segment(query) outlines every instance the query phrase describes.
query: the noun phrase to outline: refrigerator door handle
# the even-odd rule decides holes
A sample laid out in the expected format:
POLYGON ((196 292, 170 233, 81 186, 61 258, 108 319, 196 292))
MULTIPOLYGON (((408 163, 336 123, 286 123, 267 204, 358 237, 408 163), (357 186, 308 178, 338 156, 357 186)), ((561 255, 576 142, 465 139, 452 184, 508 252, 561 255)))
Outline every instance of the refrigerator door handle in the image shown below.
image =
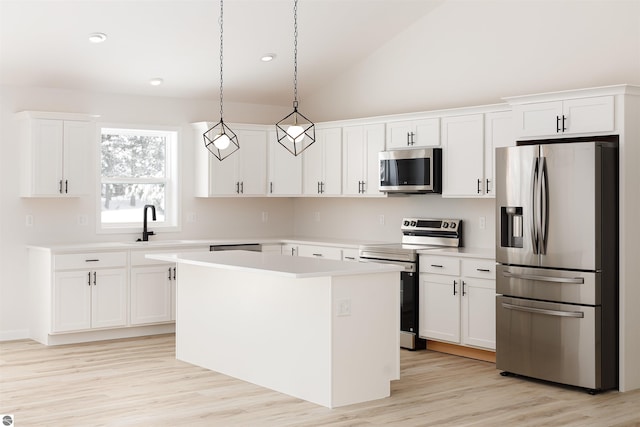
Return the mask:
POLYGON ((578 284, 584 284, 584 277, 566 278, 545 276, 529 274, 514 274, 507 270, 503 271, 503 276, 509 278, 531 280, 551 282, 557 283, 578 284))
POLYGON ((540 170, 541 174, 540 183, 540 213, 539 220, 540 218, 539 227, 540 239, 539 250, 540 254, 545 255, 546 253, 548 232, 549 210, 549 196, 548 177, 547 166, 545 157, 541 157, 540 170))
POLYGON ((540 158, 536 157, 533 165, 532 182, 531 194, 532 196, 532 213, 531 234, 533 253, 538 256, 539 253, 539 238, 538 231, 539 233, 538 220, 538 193, 539 171, 539 159, 540 158))
POLYGON ((503 308, 513 310, 526 312, 553 316, 560 317, 584 318, 584 312, 571 312, 555 310, 544 309, 515 305, 503 302, 501 304, 503 308))

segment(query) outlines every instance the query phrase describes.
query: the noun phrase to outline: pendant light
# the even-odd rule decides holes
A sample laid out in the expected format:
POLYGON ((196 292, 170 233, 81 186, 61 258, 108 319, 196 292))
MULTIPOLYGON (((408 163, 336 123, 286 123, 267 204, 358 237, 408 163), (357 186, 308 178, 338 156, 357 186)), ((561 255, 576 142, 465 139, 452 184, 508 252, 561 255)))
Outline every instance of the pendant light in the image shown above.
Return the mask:
POLYGON ((315 142, 315 124, 298 111, 297 74, 297 38, 298 34, 297 17, 297 6, 298 0, 294 0, 294 91, 293 112, 288 115, 276 124, 277 138, 278 142, 294 155, 298 155, 315 142))
POLYGON ((220 0, 220 16, 219 20, 220 30, 220 121, 203 134, 205 146, 218 160, 222 161, 240 148, 237 136, 223 121, 223 0, 220 0))

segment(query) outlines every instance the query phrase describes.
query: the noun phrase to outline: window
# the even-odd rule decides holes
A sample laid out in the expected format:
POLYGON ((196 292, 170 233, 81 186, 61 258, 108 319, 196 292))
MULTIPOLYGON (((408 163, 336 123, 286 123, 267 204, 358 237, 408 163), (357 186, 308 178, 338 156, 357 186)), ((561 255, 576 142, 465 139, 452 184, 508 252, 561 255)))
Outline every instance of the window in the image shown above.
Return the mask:
POLYGON ((143 206, 154 205, 156 209, 156 219, 153 223, 153 228, 177 228, 177 154, 177 130, 101 127, 100 159, 101 166, 100 187, 100 230, 105 231, 129 231, 141 227, 143 219, 143 206))

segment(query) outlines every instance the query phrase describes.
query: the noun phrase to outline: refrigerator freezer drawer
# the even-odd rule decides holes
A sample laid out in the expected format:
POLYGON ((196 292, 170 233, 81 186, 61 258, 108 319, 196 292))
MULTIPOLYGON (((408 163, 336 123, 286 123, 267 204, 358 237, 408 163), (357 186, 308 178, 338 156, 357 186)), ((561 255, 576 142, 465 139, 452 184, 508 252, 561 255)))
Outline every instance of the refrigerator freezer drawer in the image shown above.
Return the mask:
MULTIPOLYGON (((496 269, 496 293, 508 296, 531 299, 575 304, 596 305, 601 305, 601 273, 546 269, 498 265, 496 269)), ((615 286, 615 283, 609 283, 608 286, 615 286)))
MULTIPOLYGON (((539 379, 596 390, 611 388, 617 386, 617 378, 612 374, 603 375, 601 342, 600 337, 601 328, 600 307, 594 307, 542 302, 523 299, 498 296, 496 307, 496 368, 504 371, 539 379)), ((605 360, 610 356, 604 355, 605 360)))

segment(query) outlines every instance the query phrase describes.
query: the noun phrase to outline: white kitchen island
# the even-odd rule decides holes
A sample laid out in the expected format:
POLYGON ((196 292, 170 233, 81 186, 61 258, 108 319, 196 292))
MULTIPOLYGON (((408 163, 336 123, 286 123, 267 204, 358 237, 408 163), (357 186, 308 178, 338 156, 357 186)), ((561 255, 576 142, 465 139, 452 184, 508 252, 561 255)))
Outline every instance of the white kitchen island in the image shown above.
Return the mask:
POLYGON ((178 359, 330 408, 382 398, 390 396, 390 381, 400 378, 400 267, 373 263, 359 263, 289 256, 279 254, 242 251, 218 252, 146 255, 150 258, 178 263, 176 315, 176 355, 178 359))

